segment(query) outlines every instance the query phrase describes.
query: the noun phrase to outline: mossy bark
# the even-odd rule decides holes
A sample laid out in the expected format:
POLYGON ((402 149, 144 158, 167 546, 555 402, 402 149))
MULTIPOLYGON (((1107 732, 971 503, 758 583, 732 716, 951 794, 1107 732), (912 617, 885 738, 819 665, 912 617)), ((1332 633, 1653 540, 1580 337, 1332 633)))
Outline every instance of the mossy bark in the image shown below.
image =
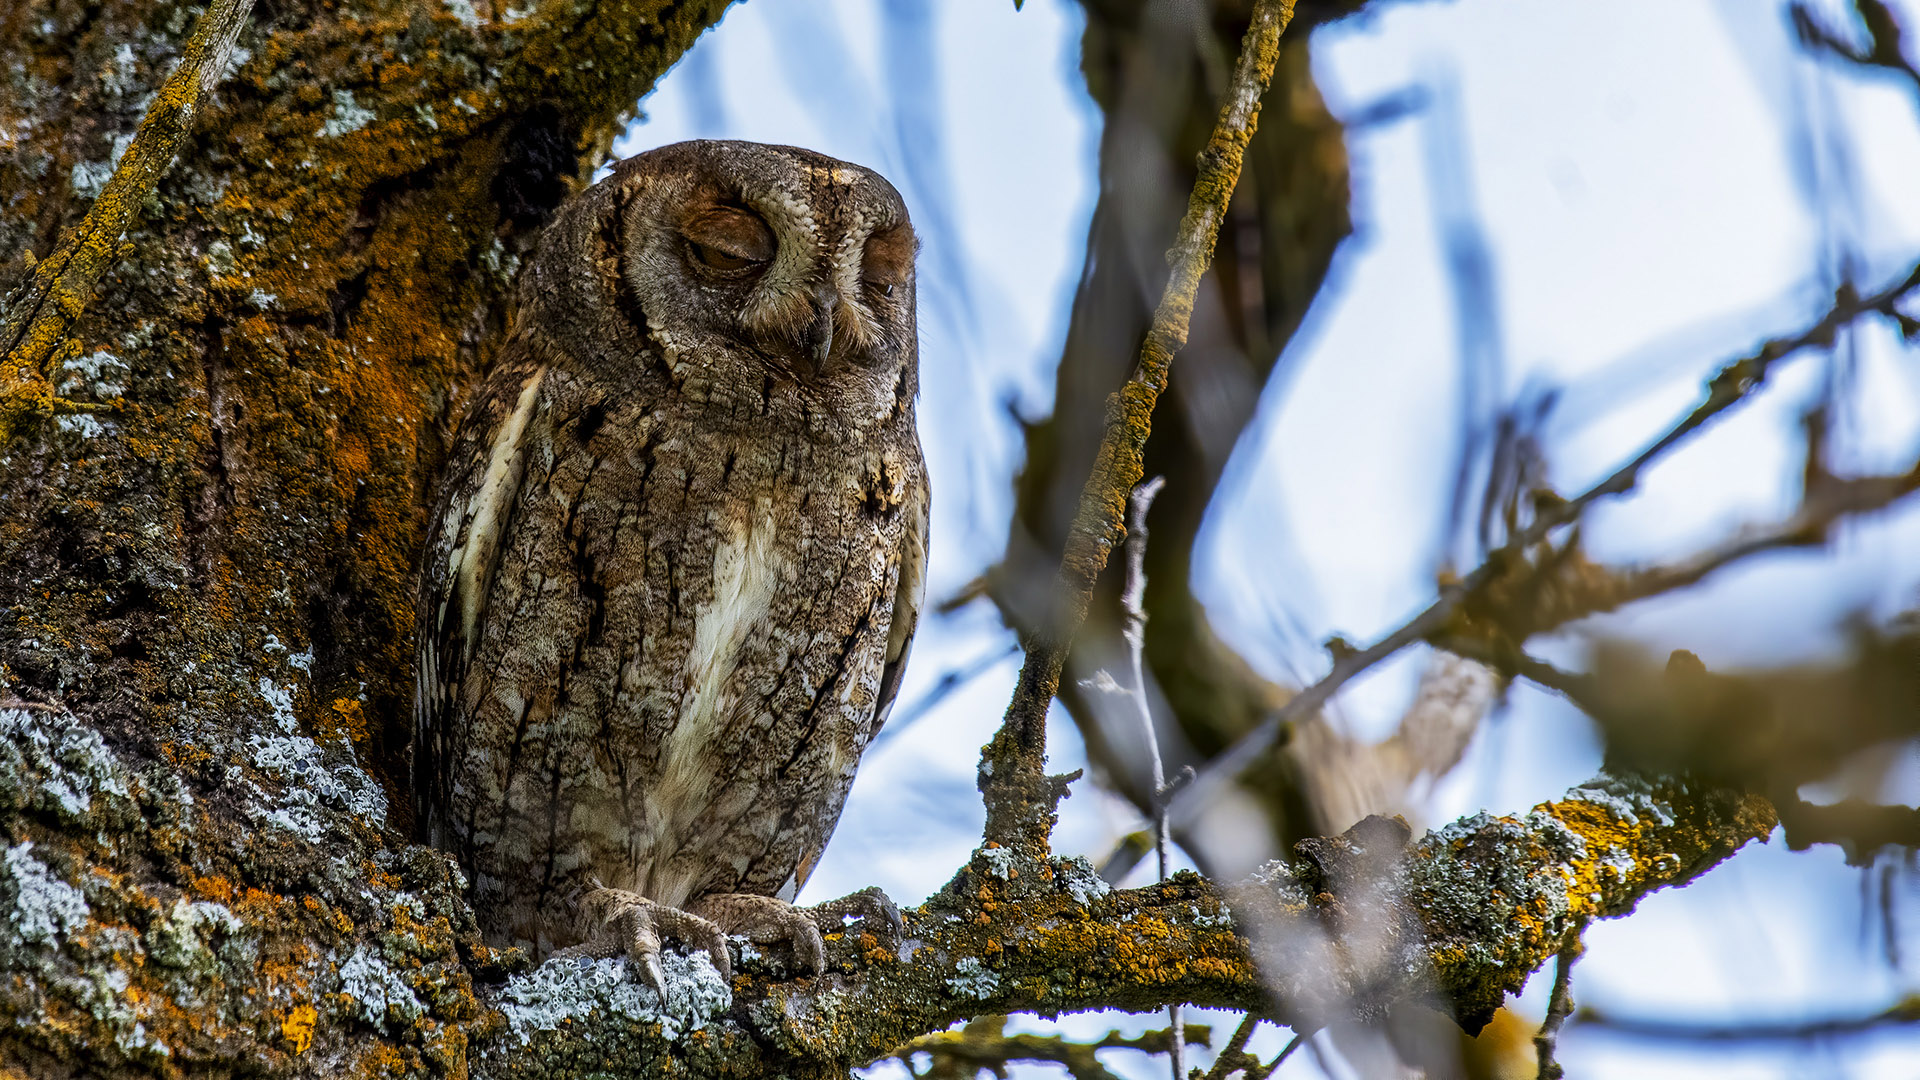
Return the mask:
MULTIPOLYGON (((405 848, 406 737, 411 696, 413 571, 425 501, 464 391, 499 342, 514 265, 549 210, 588 174, 643 93, 723 13, 727 0, 260 0, 177 159, 134 210, 111 267, 37 368, 60 397, 96 410, 21 410, 0 455, 0 701, 16 701, 15 757, 38 746, 56 767, 94 738, 127 775, 118 794, 77 784, 68 800, 11 799, 1 820, 14 858, 0 892, 56 913, 89 910, 44 976, 0 980, 16 1023, 0 1034, 0 1067, 35 1076, 209 1072, 462 1071, 463 1024, 478 1014, 452 941, 467 926, 452 872, 437 855, 405 848), (408 970, 445 972, 405 1033, 364 1004, 340 1005, 339 964, 358 949, 385 949, 408 970), (183 919, 190 948, 155 950, 153 936, 183 919)), ((12 295, 107 190, 114 166, 183 51, 201 9, 167 0, 19 0, 0 9, 0 295, 12 295)), ((14 936, 1 964, 12 975, 37 971, 33 942, 14 936)))

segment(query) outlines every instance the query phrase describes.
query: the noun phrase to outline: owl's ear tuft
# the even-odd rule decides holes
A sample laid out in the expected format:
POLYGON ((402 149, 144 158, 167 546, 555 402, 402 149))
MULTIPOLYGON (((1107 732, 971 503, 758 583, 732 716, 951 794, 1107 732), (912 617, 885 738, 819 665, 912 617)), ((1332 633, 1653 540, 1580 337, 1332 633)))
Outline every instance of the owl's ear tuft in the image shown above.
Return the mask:
POLYGON ((538 103, 517 119, 503 141, 500 164, 493 177, 491 193, 505 220, 521 231, 543 226, 568 194, 580 171, 579 128, 574 119, 552 103, 538 103))

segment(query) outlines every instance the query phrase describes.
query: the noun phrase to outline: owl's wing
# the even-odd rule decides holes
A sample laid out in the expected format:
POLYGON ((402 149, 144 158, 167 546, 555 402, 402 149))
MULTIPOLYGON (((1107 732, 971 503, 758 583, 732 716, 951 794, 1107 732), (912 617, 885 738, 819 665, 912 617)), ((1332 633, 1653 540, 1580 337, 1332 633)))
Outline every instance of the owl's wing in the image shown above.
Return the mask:
POLYGON ((505 535, 525 477, 529 429, 534 422, 546 368, 504 359, 498 372, 488 383, 466 417, 451 457, 452 466, 434 518, 421 570, 417 626, 415 729, 412 770, 418 822, 432 830, 434 810, 448 805, 446 788, 458 733, 451 729, 471 653, 505 535))
POLYGON ((913 485, 907 500, 907 518, 899 552, 900 572, 890 621, 884 666, 881 674, 875 720, 868 738, 876 735, 887 719, 902 681, 924 598, 928 542, 929 486, 923 470, 913 485))

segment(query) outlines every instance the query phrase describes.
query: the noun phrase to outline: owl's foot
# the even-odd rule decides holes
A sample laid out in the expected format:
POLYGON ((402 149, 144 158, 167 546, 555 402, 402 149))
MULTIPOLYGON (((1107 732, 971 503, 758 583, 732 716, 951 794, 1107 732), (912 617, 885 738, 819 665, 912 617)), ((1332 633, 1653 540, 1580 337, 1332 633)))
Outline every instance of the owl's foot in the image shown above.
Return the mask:
POLYGON ((756 943, 789 942, 798 963, 815 975, 826 971, 825 947, 819 929, 807 913, 784 901, 772 897, 748 894, 714 894, 702 897, 688 905, 688 910, 720 927, 727 933, 741 935, 756 943))
POLYGON ((845 929, 845 920, 859 919, 863 930, 885 940, 891 945, 897 945, 904 934, 904 927, 898 908, 878 886, 866 888, 846 896, 805 909, 806 913, 823 932, 839 932, 845 929))
POLYGON ((712 921, 690 912, 655 903, 636 893, 608 888, 594 888, 581 899, 579 920, 586 932, 585 943, 556 951, 553 956, 605 958, 624 955, 664 1002, 666 995, 660 960, 662 934, 706 951, 712 964, 723 980, 731 981, 731 967, 723 930, 712 921))

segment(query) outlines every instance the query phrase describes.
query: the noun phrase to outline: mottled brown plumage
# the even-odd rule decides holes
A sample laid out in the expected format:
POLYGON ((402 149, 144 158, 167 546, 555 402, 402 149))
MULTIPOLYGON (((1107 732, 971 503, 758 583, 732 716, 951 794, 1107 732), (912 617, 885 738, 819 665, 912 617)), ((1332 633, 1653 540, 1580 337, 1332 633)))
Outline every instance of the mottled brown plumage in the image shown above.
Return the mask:
POLYGON ((462 424, 442 485, 422 572, 414 794, 425 837, 461 860, 483 930, 494 944, 630 954, 657 984, 659 934, 705 948, 726 969, 722 931, 791 939, 803 960, 820 963, 820 935, 785 902, 806 878, 832 831, 861 755, 895 696, 921 600, 928 492, 912 409, 917 379, 912 230, 898 193, 877 173, 797 148, 693 141, 631 158, 559 212, 522 275, 512 336, 462 424))

